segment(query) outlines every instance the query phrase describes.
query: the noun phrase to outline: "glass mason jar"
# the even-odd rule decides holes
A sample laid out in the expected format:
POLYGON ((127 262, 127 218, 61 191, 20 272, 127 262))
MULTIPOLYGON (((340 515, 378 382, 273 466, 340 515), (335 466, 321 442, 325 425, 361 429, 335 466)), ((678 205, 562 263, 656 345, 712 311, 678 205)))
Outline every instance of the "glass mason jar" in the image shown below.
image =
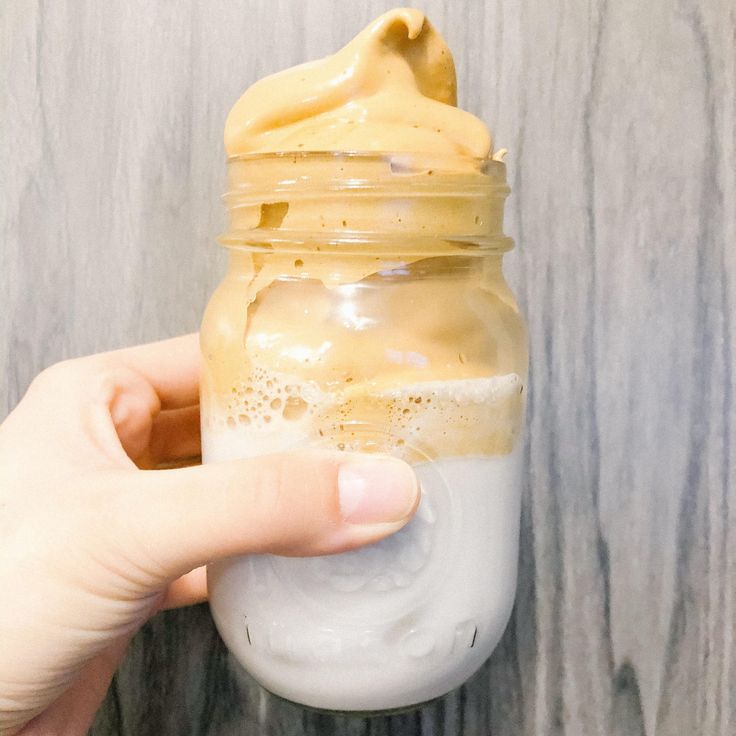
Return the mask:
POLYGON ((230 269, 206 309, 201 334, 203 361, 201 397, 203 461, 210 462, 306 447, 393 453, 413 464, 422 486, 421 502, 414 518, 399 533, 367 547, 337 555, 307 558, 257 555, 224 560, 209 566, 209 598, 214 620, 227 646, 265 689, 295 702, 320 709, 361 712, 397 709, 427 701, 458 687, 483 664, 504 632, 515 594, 519 530, 521 434, 527 366, 527 341, 524 323, 502 273, 502 256, 513 244, 502 232, 503 202, 508 193, 503 162, 444 155, 331 153, 257 154, 234 157, 228 161, 231 228, 220 240, 230 251, 230 269))

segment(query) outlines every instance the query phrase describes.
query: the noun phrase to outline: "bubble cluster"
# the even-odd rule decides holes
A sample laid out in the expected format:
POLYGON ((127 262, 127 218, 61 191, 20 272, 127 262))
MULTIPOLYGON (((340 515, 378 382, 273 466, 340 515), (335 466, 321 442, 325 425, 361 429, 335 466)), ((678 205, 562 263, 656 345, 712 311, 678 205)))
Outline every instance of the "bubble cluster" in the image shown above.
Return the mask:
POLYGON ((246 428, 256 431, 274 427, 281 422, 296 422, 313 412, 319 401, 315 402, 315 387, 285 379, 285 377, 259 366, 253 366, 249 375, 238 381, 232 387, 229 395, 225 397, 223 411, 212 412, 209 418, 210 429, 226 429, 246 428))
POLYGON ((279 437, 297 438, 298 444, 327 446, 340 450, 371 452, 390 452, 409 457, 419 448, 427 456, 445 456, 474 453, 506 453, 512 448, 521 422, 521 380, 517 374, 464 379, 424 381, 401 386, 348 381, 324 391, 315 381, 300 381, 295 377, 277 373, 265 367, 254 365, 249 375, 232 387, 225 403, 225 411, 217 414, 212 429, 240 430, 252 437, 273 437, 276 446, 279 437))

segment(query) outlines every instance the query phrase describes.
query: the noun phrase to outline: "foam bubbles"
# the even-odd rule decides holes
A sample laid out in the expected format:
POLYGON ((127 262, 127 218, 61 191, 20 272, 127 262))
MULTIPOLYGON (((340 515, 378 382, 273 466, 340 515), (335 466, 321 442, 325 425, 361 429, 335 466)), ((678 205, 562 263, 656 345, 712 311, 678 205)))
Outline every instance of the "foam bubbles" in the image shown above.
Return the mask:
POLYGON ((305 381, 255 365, 248 378, 235 385, 225 398, 225 410, 207 411, 207 430, 245 433, 242 441, 273 452, 300 445, 318 444, 340 450, 394 452, 409 459, 418 459, 411 454, 420 447, 425 456, 434 457, 470 454, 504 454, 511 451, 520 428, 522 381, 517 374, 448 380, 421 381, 401 386, 348 382, 327 392, 314 381, 305 381))

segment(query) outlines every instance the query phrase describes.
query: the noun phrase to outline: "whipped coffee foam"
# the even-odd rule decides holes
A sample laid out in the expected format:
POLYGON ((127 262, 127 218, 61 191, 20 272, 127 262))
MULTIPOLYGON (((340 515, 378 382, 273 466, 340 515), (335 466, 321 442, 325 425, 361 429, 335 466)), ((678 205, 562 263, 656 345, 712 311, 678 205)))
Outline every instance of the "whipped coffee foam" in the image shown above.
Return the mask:
POLYGON ((299 151, 413 151, 462 154, 475 157, 487 157, 491 149, 491 135, 484 123, 473 115, 456 107, 456 75, 452 55, 444 40, 419 9, 399 8, 383 14, 334 55, 297 66, 259 80, 246 91, 229 113, 225 130, 225 146, 229 155, 257 152, 299 151))

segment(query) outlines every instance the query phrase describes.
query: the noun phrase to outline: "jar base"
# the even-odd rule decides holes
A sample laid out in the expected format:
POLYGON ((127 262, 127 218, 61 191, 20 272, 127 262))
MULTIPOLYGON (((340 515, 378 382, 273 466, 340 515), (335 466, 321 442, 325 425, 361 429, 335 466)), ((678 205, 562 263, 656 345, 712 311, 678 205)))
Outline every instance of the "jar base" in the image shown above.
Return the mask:
POLYGON ((452 690, 448 692, 428 700, 400 707, 374 710, 336 710, 314 706, 294 701, 277 694, 262 685, 258 683, 259 687, 275 699, 283 703, 300 708, 315 714, 342 717, 367 718, 393 716, 407 714, 435 703, 441 700, 452 692, 452 690))

